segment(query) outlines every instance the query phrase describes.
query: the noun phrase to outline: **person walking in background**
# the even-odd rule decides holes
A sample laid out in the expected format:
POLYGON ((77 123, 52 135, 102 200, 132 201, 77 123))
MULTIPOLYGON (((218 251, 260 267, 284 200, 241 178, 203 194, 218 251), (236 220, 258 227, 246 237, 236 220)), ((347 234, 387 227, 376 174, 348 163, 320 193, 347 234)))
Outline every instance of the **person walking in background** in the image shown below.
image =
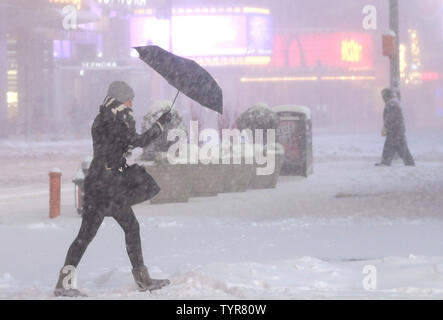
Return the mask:
POLYGON ((382 132, 382 136, 386 137, 381 163, 377 163, 376 166, 390 166, 396 154, 401 158, 406 166, 415 166, 415 162, 409 150, 406 137, 406 132, 403 113, 401 107, 400 102, 392 89, 386 88, 381 92, 385 103, 384 115, 383 113, 384 126, 382 132))

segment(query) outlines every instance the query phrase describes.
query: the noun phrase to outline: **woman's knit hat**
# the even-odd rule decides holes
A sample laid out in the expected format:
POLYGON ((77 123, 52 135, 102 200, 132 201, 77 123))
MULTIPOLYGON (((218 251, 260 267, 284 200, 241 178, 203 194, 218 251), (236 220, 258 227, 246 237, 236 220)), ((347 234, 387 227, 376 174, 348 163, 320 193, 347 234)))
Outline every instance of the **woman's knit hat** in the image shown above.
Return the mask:
POLYGON ((133 89, 126 83, 122 81, 115 81, 110 84, 107 95, 112 98, 113 98, 122 103, 124 103, 128 101, 133 99, 135 95, 133 89))

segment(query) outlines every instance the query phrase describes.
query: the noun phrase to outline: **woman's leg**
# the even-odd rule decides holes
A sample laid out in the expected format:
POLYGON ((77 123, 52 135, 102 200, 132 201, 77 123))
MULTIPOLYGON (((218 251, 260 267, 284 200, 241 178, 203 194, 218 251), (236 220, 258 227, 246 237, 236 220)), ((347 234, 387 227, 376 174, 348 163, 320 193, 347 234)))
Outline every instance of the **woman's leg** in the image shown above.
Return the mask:
POLYGON ((135 281, 140 291, 150 291, 160 289, 171 283, 168 279, 152 279, 149 274, 147 267, 144 264, 143 260, 140 236, 140 229, 139 224, 130 206, 122 206, 119 210, 115 210, 114 218, 119 224, 125 232, 126 244, 127 252, 130 260, 133 267, 132 272, 135 281))
POLYGON ((69 248, 65 262, 64 266, 72 266, 77 267, 81 259, 89 244, 95 236, 104 219, 103 215, 98 211, 91 211, 87 210, 84 214, 81 226, 78 235, 69 248))
POLYGON ((140 234, 140 229, 139 224, 137 220, 133 211, 130 206, 123 206, 115 210, 113 217, 121 227, 125 233, 126 248, 131 263, 134 268, 138 268, 144 265, 141 243, 140 234))

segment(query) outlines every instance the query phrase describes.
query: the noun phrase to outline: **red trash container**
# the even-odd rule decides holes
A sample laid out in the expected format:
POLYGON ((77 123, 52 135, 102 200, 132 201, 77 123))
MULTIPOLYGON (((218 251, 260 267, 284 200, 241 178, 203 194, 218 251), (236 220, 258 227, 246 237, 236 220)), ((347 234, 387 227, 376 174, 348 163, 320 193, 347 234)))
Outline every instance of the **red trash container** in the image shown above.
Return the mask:
POLYGON ((280 121, 279 127, 277 128, 276 139, 285 149, 284 163, 280 175, 301 176, 307 177, 313 173, 313 161, 312 138, 312 125, 311 112, 309 108, 304 106, 287 105, 274 107, 271 109, 278 114, 280 121))

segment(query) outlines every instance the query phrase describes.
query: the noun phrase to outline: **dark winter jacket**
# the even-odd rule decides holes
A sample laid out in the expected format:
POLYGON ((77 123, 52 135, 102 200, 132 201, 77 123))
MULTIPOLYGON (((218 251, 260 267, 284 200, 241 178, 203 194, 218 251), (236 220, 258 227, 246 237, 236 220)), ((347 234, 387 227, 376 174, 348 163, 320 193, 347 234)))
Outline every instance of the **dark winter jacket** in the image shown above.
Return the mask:
POLYGON ((131 108, 114 99, 107 97, 100 108, 100 112, 95 119, 92 128, 92 133, 94 157, 85 180, 85 205, 92 204, 105 204, 113 200, 117 191, 115 184, 116 178, 126 167, 126 160, 125 155, 130 149, 138 147, 145 147, 158 137, 162 131, 160 125, 156 124, 151 128, 141 135, 136 132, 135 121, 131 108))
POLYGON ((405 134, 405 127, 403 114, 400 106, 400 102, 396 99, 390 99, 387 103, 384 110, 384 128, 385 126, 387 136, 397 136, 405 134))

